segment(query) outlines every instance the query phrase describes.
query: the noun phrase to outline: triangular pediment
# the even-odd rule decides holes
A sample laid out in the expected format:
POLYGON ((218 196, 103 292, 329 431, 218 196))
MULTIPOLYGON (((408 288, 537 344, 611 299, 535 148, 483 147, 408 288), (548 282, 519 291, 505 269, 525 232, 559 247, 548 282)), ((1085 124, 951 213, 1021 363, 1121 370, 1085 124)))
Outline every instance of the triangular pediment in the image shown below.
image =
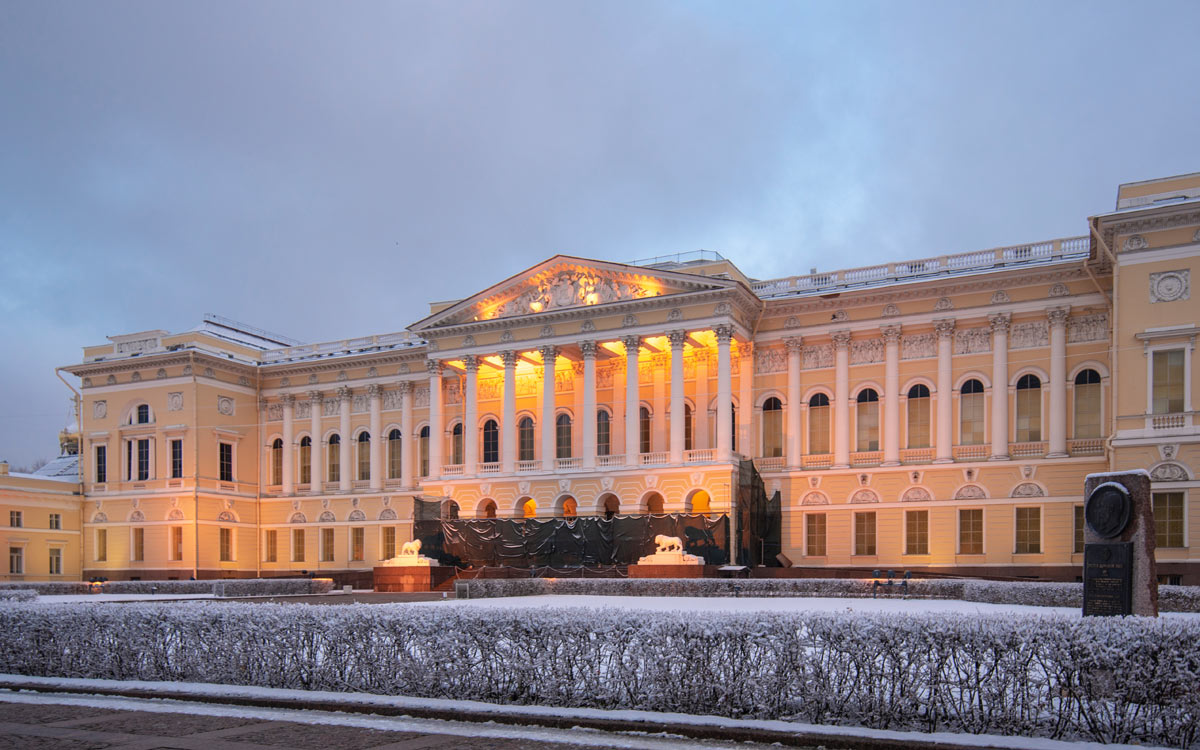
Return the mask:
POLYGON ((575 308, 607 305, 663 296, 724 289, 736 286, 737 282, 727 279, 558 255, 433 314, 409 328, 415 332, 476 322, 533 316, 575 308))

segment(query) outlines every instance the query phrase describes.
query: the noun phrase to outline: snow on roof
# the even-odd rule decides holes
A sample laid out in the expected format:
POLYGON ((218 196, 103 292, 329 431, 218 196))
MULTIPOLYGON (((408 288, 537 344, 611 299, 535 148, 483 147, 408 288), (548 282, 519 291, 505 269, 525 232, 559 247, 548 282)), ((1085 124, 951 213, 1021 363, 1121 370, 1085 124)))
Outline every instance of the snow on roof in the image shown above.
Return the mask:
POLYGON ((50 479, 73 482, 78 481, 78 472, 79 456, 74 454, 68 454, 59 456, 33 472, 24 476, 31 478, 50 479))
POLYGON ((205 333, 259 350, 263 350, 302 345, 301 341, 210 313, 204 315, 203 321, 190 331, 205 333))

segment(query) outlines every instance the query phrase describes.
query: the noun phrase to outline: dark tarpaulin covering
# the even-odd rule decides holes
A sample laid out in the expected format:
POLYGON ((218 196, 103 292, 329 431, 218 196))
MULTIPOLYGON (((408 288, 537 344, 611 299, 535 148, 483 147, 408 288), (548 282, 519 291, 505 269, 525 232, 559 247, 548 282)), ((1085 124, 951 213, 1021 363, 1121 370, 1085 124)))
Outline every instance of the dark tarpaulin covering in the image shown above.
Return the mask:
POLYGON ((483 519, 457 520, 441 518, 440 502, 417 499, 414 514, 414 537, 422 541, 421 553, 442 563, 463 566, 559 567, 634 564, 640 557, 654 553, 656 535, 676 536, 683 540, 686 552, 702 557, 706 564, 719 565, 728 563, 728 517, 722 514, 707 515, 685 514, 619 516, 609 519, 594 517, 528 519, 483 519))
POLYGON ((738 504, 738 535, 740 539, 739 562, 753 567, 761 565, 772 567, 781 566, 776 556, 782 551, 781 498, 778 491, 768 498, 761 476, 751 461, 741 461, 739 473, 738 504))

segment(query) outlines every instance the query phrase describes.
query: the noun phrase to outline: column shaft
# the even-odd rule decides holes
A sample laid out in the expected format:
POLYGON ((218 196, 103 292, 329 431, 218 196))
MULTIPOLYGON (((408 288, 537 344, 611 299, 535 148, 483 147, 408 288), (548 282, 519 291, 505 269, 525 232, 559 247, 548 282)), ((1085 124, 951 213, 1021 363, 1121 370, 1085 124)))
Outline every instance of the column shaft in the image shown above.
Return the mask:
POLYGON ((502 427, 503 433, 501 437, 502 463, 502 472, 507 475, 514 473, 517 454, 517 430, 515 404, 516 392, 516 381, 515 370, 517 355, 512 351, 504 351, 502 355, 504 366, 502 418, 502 427))
POLYGON ((937 392, 937 415, 935 445, 935 464, 953 461, 953 438, 952 415, 953 396, 952 365, 954 319, 934 321, 938 339, 937 392))
POLYGON ((340 439, 339 462, 340 470, 339 491, 344 492, 351 491, 356 469, 352 451, 351 419, 352 393, 349 388, 342 386, 338 390, 340 420, 339 427, 340 439))
POLYGON ((379 490, 383 488, 385 475, 384 460, 384 448, 387 443, 382 432, 382 389, 376 384, 370 384, 368 388, 370 415, 370 489, 379 490))
POLYGON ((802 343, 800 337, 785 339, 788 360, 787 371, 787 416, 785 449, 787 466, 798 468, 802 464, 801 429, 801 389, 800 378, 802 362, 802 343))
POLYGON ((542 407, 541 432, 542 466, 545 471, 552 471, 555 466, 556 451, 555 428, 555 368, 558 352, 557 347, 546 346, 541 348, 541 353, 543 358, 542 371, 542 407))
POLYGON ((284 394, 282 398, 283 414, 283 446, 281 466, 282 476, 282 492, 287 496, 295 493, 295 479, 294 458, 296 449, 294 435, 294 405, 295 397, 291 394, 284 394))
POLYGON ((847 330, 832 334, 835 352, 834 417, 834 459, 833 468, 849 468, 850 441, 849 386, 849 347, 851 335, 847 330))
POLYGON ((885 343, 884 428, 883 465, 893 466, 900 464, 900 403, 901 399, 899 379, 899 348, 901 331, 900 326, 885 326, 882 330, 885 343))
POLYGON ((464 401, 465 410, 463 427, 464 455, 464 474, 471 477, 477 473, 479 450, 478 410, 477 399, 477 382, 478 360, 475 356, 469 355, 465 358, 464 401))
POLYGON ((992 408, 992 421, 991 460, 1006 460, 1010 458, 1008 448, 1009 429, 1008 424, 1008 335, 1011 319, 1010 314, 997 314, 989 317, 991 324, 993 343, 992 408))
POLYGON ((717 380, 717 401, 716 438, 717 460, 725 462, 732 460, 732 382, 730 348, 733 330, 731 326, 718 326, 716 330, 717 340, 718 375, 717 380))
POLYGON ((625 443, 626 447, 626 464, 632 466, 639 465, 640 445, 639 412, 640 401, 639 386, 639 352, 641 341, 638 336, 629 336, 622 338, 626 351, 625 443))
POLYGON ((430 435, 428 445, 429 477, 440 477, 442 473, 444 437, 445 439, 442 408, 442 363, 437 360, 427 360, 427 368, 430 374, 428 406, 430 435))
POLYGON ((1050 361, 1049 434, 1048 457, 1067 457, 1066 428, 1067 419, 1066 376, 1066 327, 1069 310, 1068 306, 1048 310, 1051 357, 1050 361))
POLYGON ((310 491, 314 494, 320 494, 323 490, 326 454, 322 431, 323 401, 323 394, 319 391, 310 391, 308 395, 310 400, 310 472, 311 476, 310 491))
POLYGON ((401 412, 401 431, 402 435, 401 452, 401 485, 406 488, 414 486, 413 477, 413 455, 418 441, 413 428, 412 399, 413 382, 403 380, 400 384, 401 412))
POLYGON ((684 392, 684 343, 687 335, 683 330, 669 333, 671 363, 670 392, 670 463, 675 464, 683 464, 684 456, 685 409, 684 392))
POLYGON ((584 469, 594 468, 595 464, 597 445, 597 413, 596 380, 596 343, 592 341, 582 341, 580 347, 584 361, 582 422, 583 426, 582 461, 584 469))

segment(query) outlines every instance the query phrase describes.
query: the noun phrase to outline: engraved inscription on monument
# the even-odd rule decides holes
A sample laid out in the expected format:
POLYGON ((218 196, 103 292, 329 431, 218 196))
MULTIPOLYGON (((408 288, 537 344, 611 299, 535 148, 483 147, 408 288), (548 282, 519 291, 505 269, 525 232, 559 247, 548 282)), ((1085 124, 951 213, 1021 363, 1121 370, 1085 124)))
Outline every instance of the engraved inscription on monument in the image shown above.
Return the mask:
POLYGON ((1127 615, 1132 613, 1132 543, 1126 542, 1098 543, 1086 545, 1084 556, 1084 594, 1083 615, 1127 615))
POLYGON ((1083 579, 1083 616, 1157 615, 1157 584, 1155 578, 1154 544, 1155 538, 1149 474, 1143 470, 1091 474, 1085 480, 1083 579))

